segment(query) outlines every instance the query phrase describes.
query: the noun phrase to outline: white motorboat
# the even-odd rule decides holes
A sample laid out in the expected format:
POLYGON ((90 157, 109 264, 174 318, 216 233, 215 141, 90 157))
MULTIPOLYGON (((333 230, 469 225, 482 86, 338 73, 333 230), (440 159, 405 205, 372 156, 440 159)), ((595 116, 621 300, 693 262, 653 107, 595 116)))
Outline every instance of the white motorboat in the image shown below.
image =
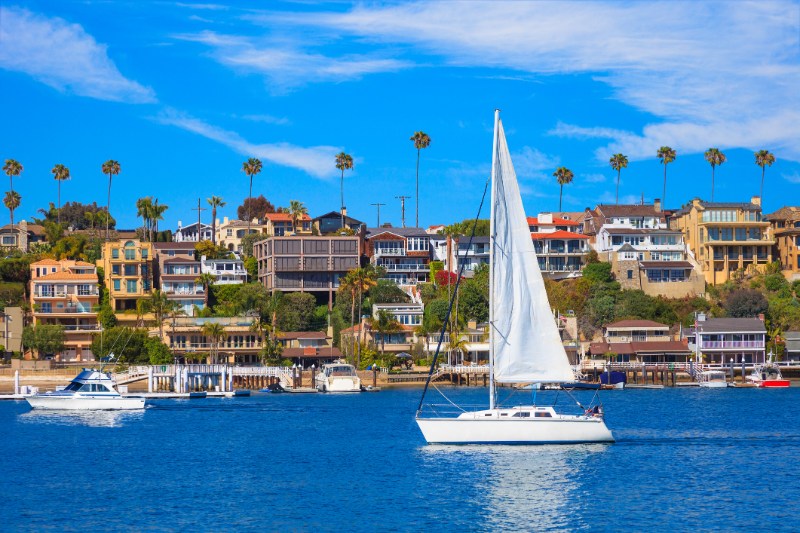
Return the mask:
POLYGON ((90 369, 84 369, 64 389, 36 394, 25 398, 33 409, 66 410, 128 410, 143 409, 145 405, 145 397, 123 396, 117 391, 115 382, 109 373, 90 369))
POLYGON ((700 374, 698 379, 700 387, 707 388, 724 388, 728 387, 727 377, 725 371, 715 370, 708 370, 701 373, 700 374))
POLYGON ((346 363, 333 363, 323 365, 315 377, 315 387, 321 392, 361 392, 361 381, 357 374, 354 366, 346 363))
POLYGON ((575 378, 554 320, 533 245, 502 124, 496 111, 493 150, 490 231, 490 292, 489 409, 463 412, 453 417, 441 416, 435 407, 429 416, 424 409, 424 392, 417 411, 416 421, 426 441, 441 444, 550 444, 615 442, 611 432, 605 425, 602 408, 598 405, 579 414, 560 414, 551 406, 526 405, 503 407, 497 405, 497 384, 516 386, 573 383, 575 378))
POLYGON ((774 364, 770 361, 764 365, 757 365, 751 374, 746 377, 747 382, 754 384, 760 388, 788 388, 791 384, 790 380, 784 379, 778 366, 774 364))

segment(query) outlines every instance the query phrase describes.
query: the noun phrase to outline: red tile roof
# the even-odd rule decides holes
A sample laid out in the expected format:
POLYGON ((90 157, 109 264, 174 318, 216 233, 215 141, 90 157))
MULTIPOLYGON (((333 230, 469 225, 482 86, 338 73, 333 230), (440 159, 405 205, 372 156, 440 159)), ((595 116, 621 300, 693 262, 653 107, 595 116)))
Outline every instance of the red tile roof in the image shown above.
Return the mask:
POLYGON ((314 358, 319 359, 338 358, 342 358, 342 353, 338 347, 318 347, 312 350, 305 348, 284 348, 282 351, 281 356, 285 358, 302 358, 307 359, 314 358))
POLYGON ((319 331, 303 331, 299 332, 282 332, 278 333, 277 337, 282 340, 289 339, 324 339, 328 338, 325 332, 319 331))
MULTIPOLYGON (((273 222, 291 222, 293 221, 291 213, 266 213, 264 218, 273 222)), ((311 219, 308 214, 303 214, 300 218, 301 221, 310 221, 311 219)))
POLYGON ((558 239, 588 239, 587 235, 566 231, 560 230, 552 232, 545 232, 531 233, 531 237, 535 240, 558 239))
MULTIPOLYGON (((581 225, 577 221, 554 217, 552 223, 546 222, 541 223, 541 225, 559 225, 576 226, 581 225)), ((538 221, 538 217, 527 217, 528 225, 540 225, 538 221)))

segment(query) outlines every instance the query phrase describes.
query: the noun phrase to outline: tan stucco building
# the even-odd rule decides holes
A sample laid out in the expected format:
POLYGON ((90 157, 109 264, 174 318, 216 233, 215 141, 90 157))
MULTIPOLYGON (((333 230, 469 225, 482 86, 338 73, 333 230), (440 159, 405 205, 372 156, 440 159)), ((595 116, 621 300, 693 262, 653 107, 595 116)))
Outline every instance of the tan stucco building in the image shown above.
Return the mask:
POLYGON ((770 222, 775 239, 775 259, 780 261, 783 274, 790 281, 800 279, 800 207, 784 207, 765 217, 770 222))
POLYGON ((749 203, 706 202, 696 198, 674 213, 670 219, 669 228, 680 231, 692 257, 700 266, 706 282, 714 285, 723 283, 733 278, 737 271, 757 270, 763 271, 768 263, 773 261, 772 249, 775 241, 770 223, 762 219, 760 197, 753 197, 749 203))
POLYGON ((119 321, 126 325, 132 325, 136 320, 136 303, 138 299, 150 297, 153 287, 153 274, 154 256, 152 243, 140 241, 137 238, 106 242, 103 246, 102 258, 97 261, 97 266, 103 268, 104 280, 109 293, 109 302, 119 321))

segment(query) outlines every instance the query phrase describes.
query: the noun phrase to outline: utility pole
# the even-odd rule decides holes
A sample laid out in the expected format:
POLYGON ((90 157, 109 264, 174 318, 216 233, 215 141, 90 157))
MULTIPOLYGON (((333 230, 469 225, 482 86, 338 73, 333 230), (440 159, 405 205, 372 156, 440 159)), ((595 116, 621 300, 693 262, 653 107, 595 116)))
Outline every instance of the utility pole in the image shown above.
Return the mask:
POLYGON ((402 227, 404 228, 406 227, 405 220, 405 200, 408 199, 412 198, 412 196, 399 196, 394 197, 401 200, 401 215, 402 227))
POLYGON ((198 198, 198 201, 197 208, 193 208, 192 210, 196 210, 198 211, 198 215, 197 238, 197 242, 200 242, 202 234, 201 229, 201 211, 206 210, 206 208, 202 208, 201 205, 201 198, 198 198))
POLYGON ((380 227, 380 207, 386 205, 385 203, 373 203, 369 205, 372 205, 377 207, 377 226, 375 227, 380 227))

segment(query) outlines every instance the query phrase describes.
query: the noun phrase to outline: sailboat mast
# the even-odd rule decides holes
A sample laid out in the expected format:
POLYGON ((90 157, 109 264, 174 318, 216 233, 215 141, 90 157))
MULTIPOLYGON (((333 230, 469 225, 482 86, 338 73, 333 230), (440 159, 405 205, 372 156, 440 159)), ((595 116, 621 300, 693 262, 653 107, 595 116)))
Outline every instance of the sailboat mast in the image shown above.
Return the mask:
POLYGON ((490 238, 489 257, 489 371, 489 409, 495 409, 496 397, 494 373, 494 338, 495 334, 494 327, 494 255, 495 233, 495 190, 494 181, 496 177, 497 155, 499 120, 499 109, 495 109, 495 114, 492 155, 491 188, 490 227, 489 234, 490 238))

